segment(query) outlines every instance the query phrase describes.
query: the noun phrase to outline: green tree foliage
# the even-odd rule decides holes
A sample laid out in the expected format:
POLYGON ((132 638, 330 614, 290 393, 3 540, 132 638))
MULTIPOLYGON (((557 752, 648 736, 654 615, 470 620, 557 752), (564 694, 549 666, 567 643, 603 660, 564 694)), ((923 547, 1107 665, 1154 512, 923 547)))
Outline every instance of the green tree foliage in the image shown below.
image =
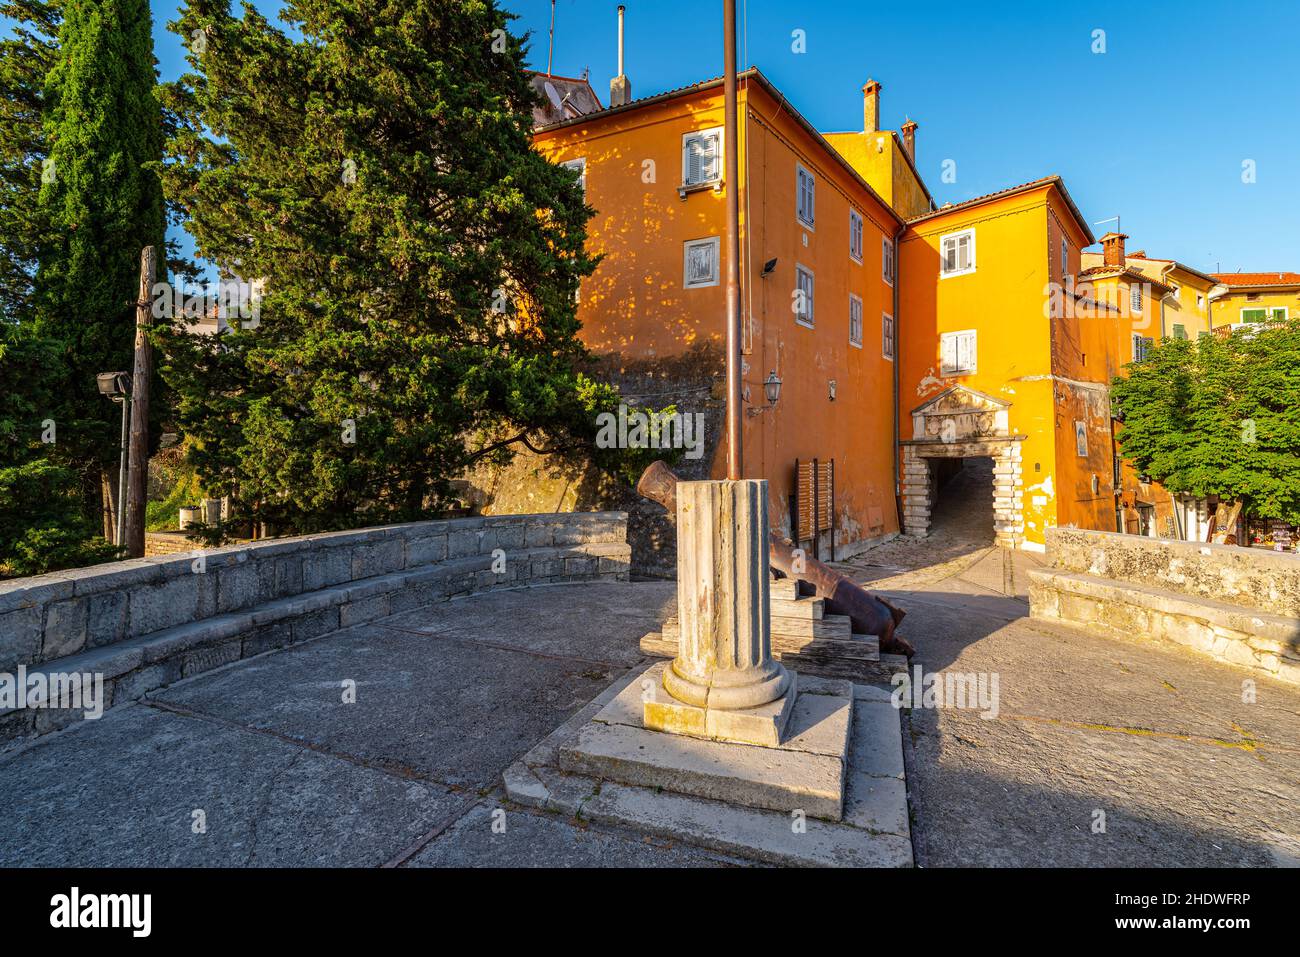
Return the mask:
POLYGON ((1128 365, 1128 376, 1115 379, 1111 394, 1124 421, 1120 439, 1124 455, 1139 468, 1175 492, 1242 501, 1252 515, 1300 523, 1300 320, 1278 326, 1241 330, 1227 338, 1207 337, 1195 342, 1166 338, 1141 362, 1128 365))
POLYGON ((164 101, 175 117, 166 170, 167 195, 186 209, 199 254, 236 274, 267 282, 259 319, 213 339, 171 334, 166 375, 179 394, 179 416, 210 492, 236 492, 237 509, 284 529, 308 530, 423 517, 448 502, 449 482, 479 456, 511 454, 520 445, 542 450, 590 448, 597 412, 618 402, 615 392, 583 375, 575 301, 581 279, 595 267, 583 247, 589 210, 573 173, 547 163, 529 144, 533 95, 522 67, 522 42, 507 33, 509 16, 488 0, 289 0, 280 16, 302 39, 274 26, 247 4, 240 19, 230 16, 225 0, 190 0, 171 29, 185 38, 193 71, 165 90, 164 101))
POLYGON ((149 0, 65 0, 58 52, 47 80, 44 125, 51 171, 41 186, 40 198, 51 232, 41 251, 35 286, 41 331, 58 349, 63 380, 58 385, 59 459, 82 472, 88 485, 98 481, 98 472, 115 467, 119 444, 119 408, 97 394, 94 377, 99 372, 131 369, 140 254, 144 245, 164 246, 165 220, 159 167, 162 156, 162 111, 156 95, 149 0))
POLYGON ((54 345, 33 335, 32 326, 0 322, 0 382, 13 385, 0 405, 0 576, 39 574, 50 570, 105 561, 117 554, 114 548, 96 536, 96 530, 83 514, 80 482, 75 472, 54 462, 47 453, 59 439, 57 424, 47 413, 55 404, 39 371, 54 365, 54 345))
POLYGON ((31 319, 32 283, 45 227, 38 198, 48 152, 43 123, 45 108, 45 82, 56 55, 61 3, 30 0, 0 0, 0 15, 13 23, 10 36, 0 40, 0 325, 31 319))

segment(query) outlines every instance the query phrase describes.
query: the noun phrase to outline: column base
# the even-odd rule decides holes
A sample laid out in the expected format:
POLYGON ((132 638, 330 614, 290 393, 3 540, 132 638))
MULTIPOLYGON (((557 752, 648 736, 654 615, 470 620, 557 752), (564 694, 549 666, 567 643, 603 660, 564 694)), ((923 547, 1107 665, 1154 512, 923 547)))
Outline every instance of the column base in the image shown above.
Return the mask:
MULTIPOLYGON (((781 696, 764 704, 749 708, 725 710, 687 703, 677 699, 665 690, 662 679, 642 687, 643 725, 647 729, 716 740, 770 747, 779 747, 797 699, 797 673, 787 671, 788 685, 781 696)), ((669 662, 664 669, 665 673, 672 668, 669 662)))

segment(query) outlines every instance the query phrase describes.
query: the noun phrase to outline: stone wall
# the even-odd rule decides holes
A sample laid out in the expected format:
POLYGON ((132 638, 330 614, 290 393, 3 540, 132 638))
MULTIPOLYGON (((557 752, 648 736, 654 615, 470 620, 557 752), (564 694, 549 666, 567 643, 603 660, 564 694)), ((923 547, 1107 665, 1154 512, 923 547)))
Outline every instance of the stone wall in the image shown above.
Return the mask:
MULTIPOLYGON (((614 509, 629 514, 628 541, 632 551, 632 574, 643 577, 674 578, 676 573, 676 533, 672 519, 661 506, 639 497, 630 481, 603 473, 584 457, 572 458, 520 451, 508 465, 484 464, 472 472, 464 486, 465 499, 485 514, 499 515, 520 512, 614 509)), ((708 480, 726 422, 722 353, 708 345, 700 345, 681 355, 649 360, 631 360, 614 353, 597 357, 588 371, 595 378, 615 385, 631 406, 661 409, 673 404, 680 413, 704 415, 704 446, 699 458, 679 457, 671 467, 682 480, 708 480)))
POLYGON ((1290 617, 1300 617, 1300 558, 1270 550, 1152 538, 1108 532, 1058 528, 1048 531, 1048 561, 1051 568, 1148 585, 1206 599, 1244 606, 1290 617))
POLYGON ((1300 558, 1262 550, 1063 528, 1047 530, 1048 567, 1030 572, 1031 615, 1081 625, 1123 640, 1169 641, 1214 659, 1286 681, 1300 684, 1300 558))
MULTIPOLYGON (((189 553, 119 562, 0 583, 0 675, 24 666, 29 672, 101 674, 113 702, 139 697, 154 688, 234 660, 445 599, 484 590, 592 580, 627 580, 630 557, 625 512, 592 512, 464 518, 261 541, 189 553)), ((0 744, 54 729, 61 711, 14 709, 0 712, 0 744)))

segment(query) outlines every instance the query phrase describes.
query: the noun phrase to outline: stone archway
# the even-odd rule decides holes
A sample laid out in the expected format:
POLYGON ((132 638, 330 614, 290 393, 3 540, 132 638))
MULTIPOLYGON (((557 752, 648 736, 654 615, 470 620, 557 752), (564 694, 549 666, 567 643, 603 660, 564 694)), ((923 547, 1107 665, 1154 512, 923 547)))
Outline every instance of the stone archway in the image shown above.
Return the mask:
POLYGON ((1000 546, 1018 548, 1024 544, 1023 490, 1021 444, 1026 437, 1009 432, 1009 403, 959 385, 950 388, 912 410, 913 437, 902 442, 902 488, 905 534, 923 537, 929 533, 932 505, 931 459, 990 456, 994 462, 993 495, 995 541, 1000 546))

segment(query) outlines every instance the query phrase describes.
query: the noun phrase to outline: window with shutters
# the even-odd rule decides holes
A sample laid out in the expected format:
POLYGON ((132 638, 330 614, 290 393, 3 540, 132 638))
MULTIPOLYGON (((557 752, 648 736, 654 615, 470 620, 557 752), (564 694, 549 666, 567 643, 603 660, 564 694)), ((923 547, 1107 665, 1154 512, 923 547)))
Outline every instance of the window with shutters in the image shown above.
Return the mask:
POLYGON ((882 357, 892 361, 895 357, 895 321, 893 316, 887 313, 882 313, 882 357))
POLYGON ((1153 338, 1141 336, 1140 334, 1132 334, 1133 362, 1141 362, 1145 360, 1154 344, 1153 338))
POLYGON ((1189 339, 1184 324, 1177 324, 1173 324, 1173 334, 1175 339, 1189 339))
POLYGON ((851 345, 861 348, 863 335, 863 302, 858 296, 850 294, 849 301, 849 341, 851 345))
POLYGON ((715 236, 704 239, 686 242, 684 246, 684 288, 699 288, 719 285, 719 250, 720 238, 715 236))
POLYGON ((863 260, 863 217, 856 211, 851 209, 849 223, 849 252, 852 259, 860 265, 863 260))
POLYGON ((1264 322, 1270 320, 1282 322, 1286 321, 1288 314, 1288 307, 1261 308, 1242 308, 1241 313, 1241 322, 1264 322))
POLYGON ((941 374, 947 376, 973 374, 976 370, 976 330, 966 330, 957 332, 945 333, 941 335, 941 374))
POLYGON ((1068 242, 1063 238, 1060 243, 1060 273, 1063 280, 1069 273, 1069 249, 1068 242))
POLYGON ((684 134, 683 139, 683 186, 693 186, 717 183, 722 179, 722 155, 723 131, 720 127, 684 134))
POLYGON ((796 182, 797 216, 798 221, 809 229, 813 228, 815 224, 815 180, 812 173, 802 166, 797 164, 796 172, 797 176, 796 182))
POLYGON ((895 279, 895 246, 893 240, 886 237, 882 239, 882 278, 888 285, 893 286, 895 279))
POLYGON ((810 328, 814 327, 814 277, 812 272, 801 265, 796 265, 796 287, 794 294, 793 310, 797 322, 810 328))
POLYGON ((976 267, 975 250, 975 230, 970 229, 942 236, 940 241, 941 263, 941 278, 949 278, 974 272, 976 267))
POLYGON ((1132 314, 1140 316, 1143 311, 1143 294, 1141 285, 1135 284, 1130 287, 1130 305, 1132 314))
POLYGON ((578 158, 571 160, 559 164, 564 168, 578 173, 578 184, 585 198, 586 192, 586 158, 578 158))

